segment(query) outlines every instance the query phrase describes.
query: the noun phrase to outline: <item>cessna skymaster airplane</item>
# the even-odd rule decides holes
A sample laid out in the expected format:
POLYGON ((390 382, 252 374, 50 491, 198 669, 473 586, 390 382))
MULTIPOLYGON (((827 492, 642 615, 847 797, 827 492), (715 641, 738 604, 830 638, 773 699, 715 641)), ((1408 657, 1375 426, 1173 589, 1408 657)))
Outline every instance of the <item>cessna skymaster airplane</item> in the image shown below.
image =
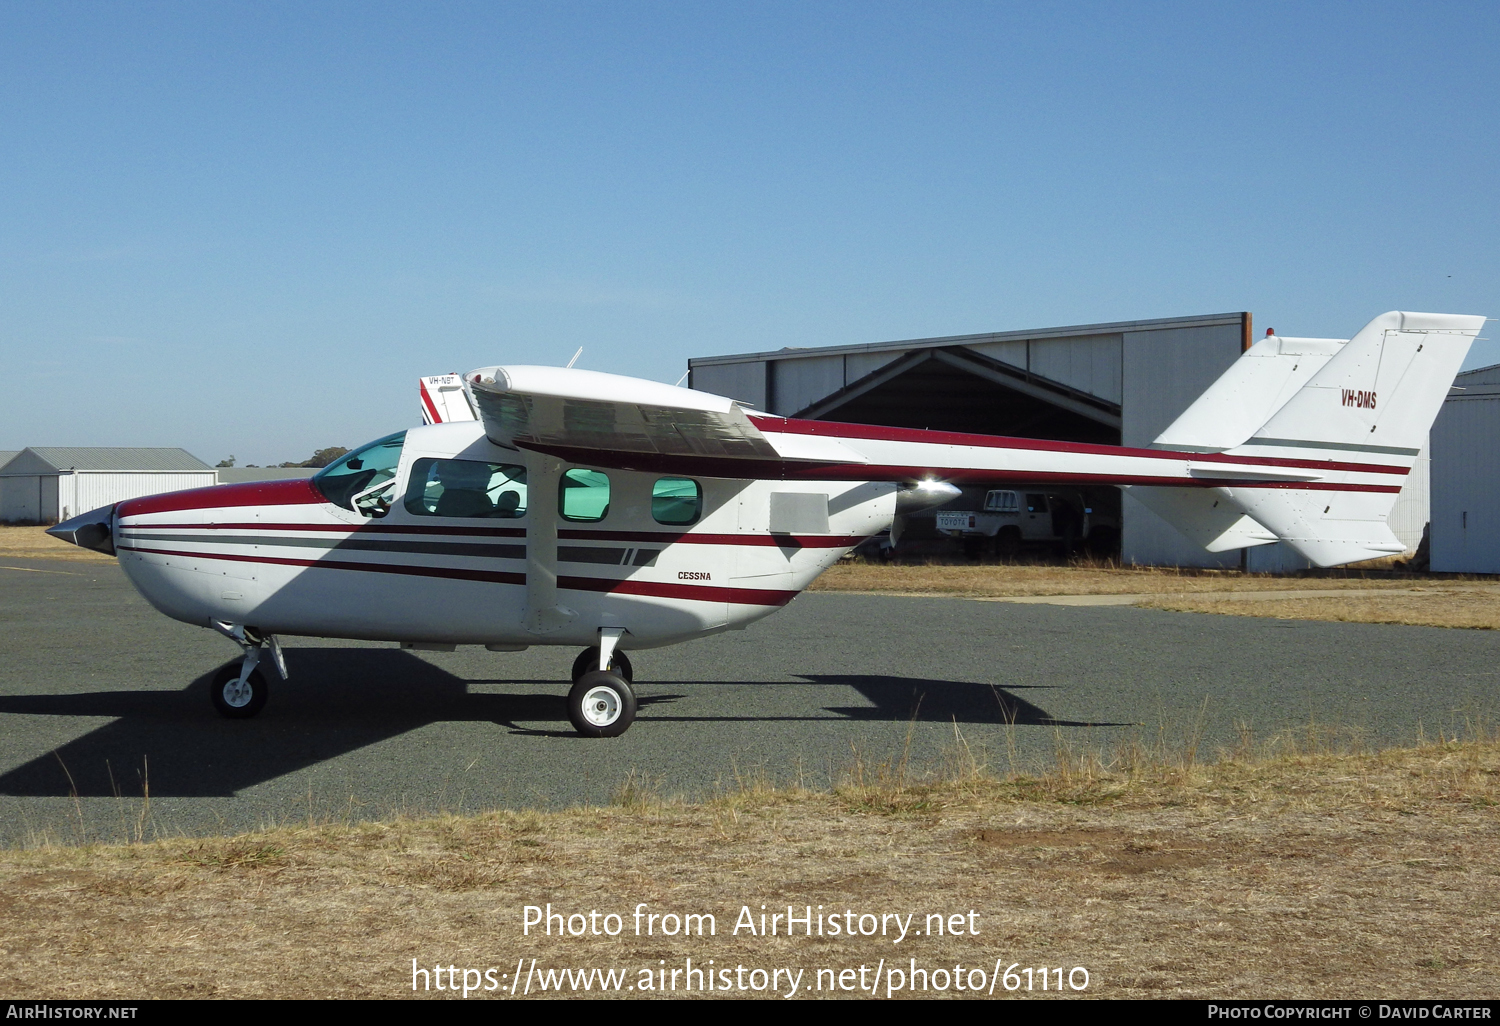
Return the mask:
POLYGON ((1122 486, 1210 552, 1284 541, 1318 565, 1330 566, 1403 551, 1385 520, 1484 317, 1394 312, 1378 316, 1349 341, 1269 336, 1251 347, 1147 449, 785 419, 700 391, 592 371, 531 366, 494 366, 421 383, 425 426, 393 434, 348 454, 309 480, 225 485, 134 499, 74 517, 49 533, 115 555, 140 592, 165 615, 224 633, 245 651, 214 680, 211 699, 225 717, 253 717, 267 700, 262 653, 287 677, 278 634, 386 640, 423 650, 475 643, 503 653, 539 644, 582 646, 569 699, 570 720, 582 735, 604 737, 623 734, 637 711, 627 650, 668 645, 748 624, 781 608, 862 539, 957 496, 957 486, 1042 482, 1122 486))

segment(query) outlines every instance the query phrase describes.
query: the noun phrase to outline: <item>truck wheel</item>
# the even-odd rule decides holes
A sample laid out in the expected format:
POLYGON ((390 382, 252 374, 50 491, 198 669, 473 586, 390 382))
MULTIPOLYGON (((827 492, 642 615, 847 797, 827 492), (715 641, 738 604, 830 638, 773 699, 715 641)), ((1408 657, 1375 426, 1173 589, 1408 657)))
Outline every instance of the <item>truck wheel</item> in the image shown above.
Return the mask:
POLYGON ((1016 558, 1020 551, 1021 541, 1020 531, 1011 525, 1000 530, 995 538, 995 550, 997 557, 1008 561, 1016 558))

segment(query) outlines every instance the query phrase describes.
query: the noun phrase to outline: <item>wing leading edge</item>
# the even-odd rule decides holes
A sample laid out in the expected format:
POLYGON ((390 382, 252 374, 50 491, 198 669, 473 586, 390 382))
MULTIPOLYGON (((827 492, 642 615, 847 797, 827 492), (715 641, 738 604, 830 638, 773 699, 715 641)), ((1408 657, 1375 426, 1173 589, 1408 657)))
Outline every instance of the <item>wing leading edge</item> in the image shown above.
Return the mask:
POLYGON ((868 462, 864 456, 833 438, 767 437, 734 400, 705 392, 594 371, 533 366, 495 366, 468 373, 465 379, 489 439, 507 447, 533 449, 577 461, 634 469, 692 468, 710 476, 781 476, 776 468, 786 461, 837 465, 868 462))

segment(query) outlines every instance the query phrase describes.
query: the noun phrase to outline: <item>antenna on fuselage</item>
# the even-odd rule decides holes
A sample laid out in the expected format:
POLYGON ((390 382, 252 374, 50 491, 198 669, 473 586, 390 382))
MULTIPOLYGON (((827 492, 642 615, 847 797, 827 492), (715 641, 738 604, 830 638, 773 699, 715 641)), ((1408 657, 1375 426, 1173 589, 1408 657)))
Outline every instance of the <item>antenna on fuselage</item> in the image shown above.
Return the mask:
POLYGON ((571 369, 574 365, 583 351, 583 347, 580 346, 566 366, 567 369, 571 369))

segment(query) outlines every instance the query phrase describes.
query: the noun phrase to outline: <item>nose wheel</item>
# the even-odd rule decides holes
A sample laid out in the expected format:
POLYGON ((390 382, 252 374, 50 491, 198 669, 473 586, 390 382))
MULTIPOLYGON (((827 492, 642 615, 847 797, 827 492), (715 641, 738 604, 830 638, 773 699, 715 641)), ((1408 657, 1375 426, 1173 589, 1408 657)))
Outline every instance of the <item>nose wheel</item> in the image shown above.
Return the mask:
POLYGON ((220 671, 215 677, 211 687, 211 697, 216 710, 224 717, 234 719, 245 719, 255 716, 264 706, 268 697, 268 688, 264 676, 257 670, 251 670, 245 675, 240 664, 231 664, 220 671))
POLYGON ((569 717, 575 728, 581 735, 594 738, 615 737, 623 734, 633 721, 637 710, 637 702, 629 683, 616 673, 596 669, 583 674, 574 684, 568 698, 569 717))

